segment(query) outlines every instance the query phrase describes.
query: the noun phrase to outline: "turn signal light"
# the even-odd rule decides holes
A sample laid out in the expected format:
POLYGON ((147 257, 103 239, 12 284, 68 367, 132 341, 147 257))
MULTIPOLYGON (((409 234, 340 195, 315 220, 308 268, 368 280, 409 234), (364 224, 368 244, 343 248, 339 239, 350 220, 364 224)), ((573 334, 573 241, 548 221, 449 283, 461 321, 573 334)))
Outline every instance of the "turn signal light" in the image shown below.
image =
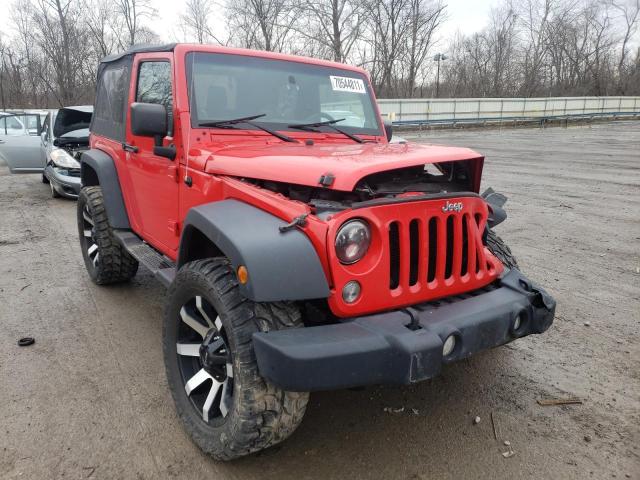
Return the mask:
POLYGON ((239 282, 243 285, 245 285, 248 281, 248 272, 246 267, 242 265, 238 267, 237 272, 237 277, 239 282))

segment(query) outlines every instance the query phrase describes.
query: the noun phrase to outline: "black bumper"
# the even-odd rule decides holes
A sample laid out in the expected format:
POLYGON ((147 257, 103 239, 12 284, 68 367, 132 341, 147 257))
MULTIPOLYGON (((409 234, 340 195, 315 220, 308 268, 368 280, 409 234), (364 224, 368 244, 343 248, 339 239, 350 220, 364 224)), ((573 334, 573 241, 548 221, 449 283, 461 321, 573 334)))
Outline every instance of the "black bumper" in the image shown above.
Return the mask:
POLYGON ((431 378, 439 373, 443 365, 527 335, 546 331, 553 321, 556 301, 540 287, 530 281, 516 269, 506 272, 494 287, 461 296, 414 306, 407 309, 351 319, 340 324, 258 333, 252 336, 260 374, 282 389, 293 391, 327 390, 374 384, 407 384, 431 378), (443 343, 449 335, 456 335, 456 347, 450 355, 443 357, 443 343), (414 331, 408 327, 412 314, 422 327, 414 331), (518 317, 522 320, 520 327, 515 331, 514 326, 518 317))

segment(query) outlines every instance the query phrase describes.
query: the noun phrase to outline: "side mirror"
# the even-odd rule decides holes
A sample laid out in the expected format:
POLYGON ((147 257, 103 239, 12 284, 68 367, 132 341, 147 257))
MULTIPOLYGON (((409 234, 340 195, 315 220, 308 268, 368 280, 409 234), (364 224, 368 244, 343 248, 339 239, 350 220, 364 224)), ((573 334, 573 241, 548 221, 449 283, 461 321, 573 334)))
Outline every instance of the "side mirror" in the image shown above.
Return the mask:
POLYGON ((384 123, 384 128, 387 140, 391 141, 393 134, 393 129, 392 122, 389 120, 385 120, 384 123))
POLYGON ((167 135, 168 130, 167 113, 165 107, 159 104, 143 103, 133 103, 130 108, 131 120, 131 130, 133 135, 149 137, 163 137, 167 135))

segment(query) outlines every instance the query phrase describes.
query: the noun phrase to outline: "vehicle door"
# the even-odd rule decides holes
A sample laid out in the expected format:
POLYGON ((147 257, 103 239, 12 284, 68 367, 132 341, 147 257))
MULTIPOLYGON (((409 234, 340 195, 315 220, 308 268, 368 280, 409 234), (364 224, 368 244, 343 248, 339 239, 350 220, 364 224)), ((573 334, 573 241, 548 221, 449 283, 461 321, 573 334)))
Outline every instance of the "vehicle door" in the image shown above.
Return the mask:
POLYGON ((52 114, 50 111, 46 116, 44 120, 40 137, 40 152, 41 160, 45 168, 47 163, 47 152, 48 148, 51 138, 51 134, 52 114))
MULTIPOLYGON (((165 253, 177 251, 179 241, 178 215, 179 211, 178 161, 154 155, 154 138, 133 135, 129 124, 126 137, 127 147, 126 161, 145 239, 165 253)), ((160 104, 165 107, 168 115, 168 138, 173 136, 173 98, 174 94, 172 58, 164 54, 151 54, 135 57, 132 78, 136 78, 134 102, 160 104)))
POLYGON ((40 172, 45 168, 41 158, 40 147, 40 116, 36 114, 16 114, 14 115, 5 115, 0 118, 0 159, 6 163, 11 173, 35 173, 40 172), (36 128, 28 128, 34 125, 36 128))

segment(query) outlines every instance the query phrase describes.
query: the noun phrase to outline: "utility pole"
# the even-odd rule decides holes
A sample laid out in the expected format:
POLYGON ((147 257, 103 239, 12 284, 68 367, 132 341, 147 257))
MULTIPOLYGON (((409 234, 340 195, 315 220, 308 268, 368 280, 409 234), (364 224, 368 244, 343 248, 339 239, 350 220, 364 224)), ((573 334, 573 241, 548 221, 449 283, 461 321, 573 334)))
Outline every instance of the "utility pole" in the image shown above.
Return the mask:
POLYGON ((439 82, 440 66, 440 62, 446 60, 447 58, 446 54, 438 53, 433 58, 433 60, 437 62, 437 68, 436 89, 436 93, 435 97, 438 98, 439 96, 439 82))

